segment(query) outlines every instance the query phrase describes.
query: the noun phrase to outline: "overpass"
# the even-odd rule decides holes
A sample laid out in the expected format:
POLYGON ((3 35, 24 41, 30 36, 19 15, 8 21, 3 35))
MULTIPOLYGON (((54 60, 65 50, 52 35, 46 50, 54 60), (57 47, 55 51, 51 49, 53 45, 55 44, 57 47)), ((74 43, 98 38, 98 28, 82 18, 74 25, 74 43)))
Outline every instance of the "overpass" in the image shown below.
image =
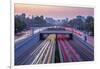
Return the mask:
POLYGON ((57 34, 55 35, 61 34, 68 35, 68 38, 71 39, 73 38, 73 36, 72 32, 64 31, 57 31, 53 30, 55 31, 51 30, 53 31, 49 30, 45 30, 47 31, 42 31, 38 32, 40 33, 40 40, 44 40, 48 35, 53 34, 57 34))

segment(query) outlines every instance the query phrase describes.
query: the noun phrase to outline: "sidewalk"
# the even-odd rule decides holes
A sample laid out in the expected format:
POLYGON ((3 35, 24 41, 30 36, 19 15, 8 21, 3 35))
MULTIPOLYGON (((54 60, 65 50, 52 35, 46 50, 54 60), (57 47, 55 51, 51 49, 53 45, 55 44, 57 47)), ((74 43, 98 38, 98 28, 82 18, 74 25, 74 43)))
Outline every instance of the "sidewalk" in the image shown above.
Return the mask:
POLYGON ((32 35, 32 31, 30 30, 22 32, 25 33, 23 35, 18 37, 19 36, 15 36, 15 43, 16 43, 26 38, 27 38, 32 35))
POLYGON ((42 31, 48 28, 37 28, 39 29, 34 29, 33 31, 33 29, 26 31, 22 32, 25 33, 23 35, 18 37, 19 36, 15 36, 15 43, 19 42, 33 35, 34 34, 39 33, 37 32, 42 31))
MULTIPOLYGON (((75 35, 79 37, 83 40, 84 40, 84 33, 78 30, 70 28, 66 28, 66 30, 67 30, 74 33, 75 35)), ((94 37, 90 36, 87 36, 87 41, 86 42, 93 46, 94 46, 94 37)))

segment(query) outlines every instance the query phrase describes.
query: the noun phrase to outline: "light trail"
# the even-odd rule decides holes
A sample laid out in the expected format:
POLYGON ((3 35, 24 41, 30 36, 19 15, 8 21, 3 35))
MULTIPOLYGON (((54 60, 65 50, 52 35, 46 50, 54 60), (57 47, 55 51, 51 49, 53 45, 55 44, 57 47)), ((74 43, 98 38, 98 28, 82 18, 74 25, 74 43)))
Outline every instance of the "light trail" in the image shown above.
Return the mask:
MULTIPOLYGON (((35 64, 40 64, 40 63, 49 63, 51 60, 50 58, 52 56, 52 51, 53 51, 52 49, 53 49, 54 41, 55 41, 55 35, 49 35, 45 41, 46 41, 46 43, 44 42, 43 45, 41 45, 42 46, 42 48, 33 61, 32 64, 36 63, 35 64), (49 55, 49 59, 47 60, 47 62, 46 62, 46 59, 48 58, 48 55, 49 55), (48 43, 47 42, 48 42, 48 43), (47 44, 46 44, 47 43, 47 44), (45 55, 45 56, 44 55, 45 55), (51 56, 50 56, 51 55, 51 56)), ((39 49, 37 48, 37 50, 39 49)))
POLYGON ((81 61, 81 59, 78 53, 75 51, 76 50, 71 47, 71 45, 68 42, 66 38, 64 35, 58 35, 59 40, 58 40, 59 42, 58 42, 59 48, 61 48, 61 50, 59 49, 60 50, 60 52, 62 52, 62 53, 60 53, 60 55, 61 57, 60 58, 62 62, 68 61, 68 62, 71 62, 71 61, 81 61), (62 57, 64 58, 62 59, 62 57), (61 36, 61 39, 60 39, 61 36), (59 44, 59 43, 61 43, 59 44), (64 48, 64 49, 63 49, 64 48), (62 55, 63 55, 63 56, 62 55), (66 56, 66 57, 65 57, 66 56), (67 58, 67 59, 66 59, 67 58))

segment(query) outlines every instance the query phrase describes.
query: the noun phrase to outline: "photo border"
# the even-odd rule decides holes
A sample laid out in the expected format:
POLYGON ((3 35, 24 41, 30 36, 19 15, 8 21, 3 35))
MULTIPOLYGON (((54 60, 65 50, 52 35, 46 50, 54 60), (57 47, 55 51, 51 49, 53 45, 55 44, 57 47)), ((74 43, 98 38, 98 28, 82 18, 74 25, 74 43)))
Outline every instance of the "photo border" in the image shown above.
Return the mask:
MULTIPOLYGON (((34 65, 19 65, 17 66, 14 63, 15 54, 14 54, 14 5, 18 3, 14 3, 14 1, 11 0, 11 4, 10 4, 10 16, 11 18, 10 18, 10 21, 11 23, 10 23, 10 48, 12 49, 10 50, 10 66, 13 69, 13 68, 17 68, 18 67, 19 68, 19 67, 22 67, 23 68, 23 66, 28 67, 30 66, 30 67, 37 66, 37 64, 34 65)), ((19 4, 33 4, 33 5, 41 5, 41 6, 56 6, 59 7, 60 6, 61 7, 62 6, 62 7, 82 7, 82 8, 94 8, 94 14, 95 14, 95 6, 92 5, 84 5, 84 6, 83 5, 76 5, 76 4, 73 4, 72 5, 70 4, 70 5, 61 5, 60 4, 59 5, 57 4, 57 5, 56 4, 55 5, 49 4, 47 5, 47 4, 34 4, 34 3, 19 3, 19 4)), ((80 62, 73 62, 70 64, 76 63, 79 64, 80 62)), ((94 61, 90 61, 88 63, 90 63, 95 61, 95 58, 94 58, 94 61)), ((56 64, 66 64, 66 63, 56 63, 56 64)), ((83 61, 81 63, 85 64, 83 62, 85 61, 83 61)), ((94 54, 95 54, 95 50, 94 50, 94 54)), ((42 64, 39 64, 39 65, 42 65, 42 64)), ((68 65, 69 63, 67 63, 68 65)), ((48 65, 47 63, 46 65, 48 65)), ((51 63, 50 65, 52 65, 51 63)), ((95 45, 95 44, 94 45, 95 45)), ((95 57, 95 56, 94 56, 95 57)), ((45 64, 44 64, 45 65, 45 64)))

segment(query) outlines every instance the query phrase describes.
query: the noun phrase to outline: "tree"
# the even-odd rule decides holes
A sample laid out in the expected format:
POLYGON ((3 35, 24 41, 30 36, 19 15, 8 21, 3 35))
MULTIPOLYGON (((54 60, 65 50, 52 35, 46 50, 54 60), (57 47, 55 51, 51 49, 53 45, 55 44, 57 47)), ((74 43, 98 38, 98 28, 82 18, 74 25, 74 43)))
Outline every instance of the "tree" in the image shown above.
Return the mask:
POLYGON ((93 36, 94 34, 94 18, 91 16, 87 16, 86 21, 86 26, 87 32, 91 32, 93 36))
POLYGON ((26 27, 26 26, 25 22, 20 20, 20 19, 15 17, 15 33, 23 31, 26 27))
POLYGON ((80 30, 84 30, 84 22, 80 19, 76 19, 78 18, 70 20, 68 24, 69 24, 73 27, 80 30))
POLYGON ((94 18, 91 16, 87 16, 86 21, 86 23, 94 23, 94 18))
POLYGON ((46 25, 47 22, 45 21, 43 16, 38 17, 40 16, 38 16, 34 18, 33 22, 34 26, 38 26, 36 27, 41 26, 39 27, 43 26, 47 26, 46 25))

